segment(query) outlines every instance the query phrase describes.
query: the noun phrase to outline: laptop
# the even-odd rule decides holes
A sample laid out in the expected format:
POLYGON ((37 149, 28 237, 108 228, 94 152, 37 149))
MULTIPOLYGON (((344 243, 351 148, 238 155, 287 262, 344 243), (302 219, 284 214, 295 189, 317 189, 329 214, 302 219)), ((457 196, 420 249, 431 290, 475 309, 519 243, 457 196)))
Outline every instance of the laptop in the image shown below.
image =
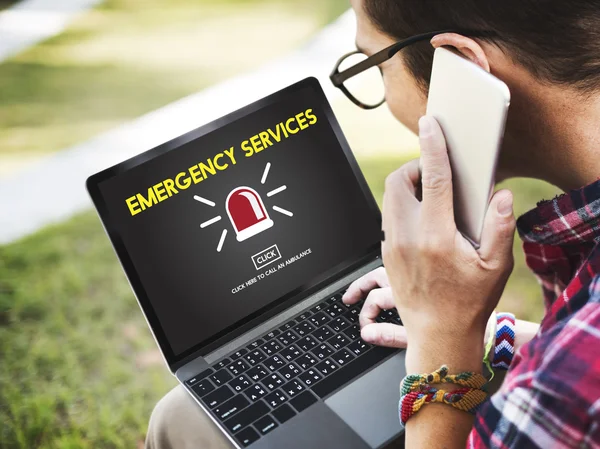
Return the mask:
MULTIPOLYGON (((399 382, 405 374, 403 351, 369 345, 360 339, 358 317, 362 303, 348 307, 340 299, 351 281, 380 266, 381 214, 318 81, 310 77, 204 126, 87 178, 88 191, 169 369, 235 447, 270 448, 358 449, 383 447, 403 433, 398 418, 399 382)), ((394 309, 381 313, 377 321, 401 323, 394 309)))

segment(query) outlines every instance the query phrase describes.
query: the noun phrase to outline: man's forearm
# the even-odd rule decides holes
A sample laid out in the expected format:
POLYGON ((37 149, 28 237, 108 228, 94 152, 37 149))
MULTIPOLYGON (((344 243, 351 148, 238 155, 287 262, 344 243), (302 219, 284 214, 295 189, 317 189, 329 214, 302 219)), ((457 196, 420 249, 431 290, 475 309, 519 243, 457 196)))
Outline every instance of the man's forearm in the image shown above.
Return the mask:
POLYGON ((521 347, 526 344, 531 340, 532 340, 537 333, 540 325, 537 323, 521 320, 517 319, 515 323, 515 352, 521 347))

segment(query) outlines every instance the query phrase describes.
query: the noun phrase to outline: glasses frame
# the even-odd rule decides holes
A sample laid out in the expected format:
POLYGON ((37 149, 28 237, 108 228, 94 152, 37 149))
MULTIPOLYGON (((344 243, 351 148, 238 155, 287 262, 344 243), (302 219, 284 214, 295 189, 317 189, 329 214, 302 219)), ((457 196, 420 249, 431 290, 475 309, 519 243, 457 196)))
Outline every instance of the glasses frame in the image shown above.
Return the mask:
POLYGON ((350 100, 359 107, 366 110, 375 109, 385 102, 385 96, 377 105, 370 105, 363 103, 352 95, 344 85, 345 81, 375 66, 383 73, 379 65, 390 59, 401 50, 406 47, 415 43, 432 39, 434 36, 445 33, 456 33, 473 37, 482 36, 490 36, 494 34, 490 32, 474 31, 466 32, 463 30, 447 29, 419 34, 397 42, 387 47, 368 57, 364 60, 340 72, 339 68, 343 61, 350 56, 355 54, 362 53, 360 50, 353 51, 342 56, 335 65, 333 70, 330 75, 330 79, 334 86, 340 89, 346 96, 350 100))

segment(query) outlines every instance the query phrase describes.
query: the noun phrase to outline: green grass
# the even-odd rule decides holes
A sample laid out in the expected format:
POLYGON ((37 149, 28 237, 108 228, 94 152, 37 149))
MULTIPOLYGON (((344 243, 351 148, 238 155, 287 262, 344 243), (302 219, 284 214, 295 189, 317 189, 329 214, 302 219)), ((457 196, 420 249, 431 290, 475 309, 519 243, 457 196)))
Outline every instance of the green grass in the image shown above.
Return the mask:
POLYGON ((107 0, 98 7, 82 15, 63 33, 0 64, 0 83, 2 90, 0 105, 0 155, 39 154, 53 152, 85 140, 95 135, 224 79, 257 67, 272 59, 282 56, 303 43, 324 24, 332 20, 349 7, 345 0, 291 2, 280 0, 145 0, 107 0))
MULTIPOLYGON (((154 404, 174 383, 163 363, 156 358, 155 344, 95 213, 89 212, 0 249, 0 448, 132 448, 144 438, 148 418, 154 404)), ((542 312, 542 303, 537 283, 524 266, 520 250, 516 248, 517 266, 507 288, 501 309, 513 311, 525 319, 540 319, 542 312)), ((518 213, 533 206, 539 198, 554 196, 554 189, 535 181, 515 180, 506 184, 515 192, 518 213)), ((365 159, 361 164, 377 200, 382 197, 385 176, 400 165, 405 159, 365 159)))

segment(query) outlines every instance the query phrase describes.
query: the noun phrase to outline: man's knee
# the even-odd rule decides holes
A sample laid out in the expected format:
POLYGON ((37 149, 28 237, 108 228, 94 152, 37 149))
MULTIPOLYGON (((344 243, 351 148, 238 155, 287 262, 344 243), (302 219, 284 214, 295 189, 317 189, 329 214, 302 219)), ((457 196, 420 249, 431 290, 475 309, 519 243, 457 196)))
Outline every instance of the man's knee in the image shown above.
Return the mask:
POLYGON ((168 393, 158 402, 153 411, 150 420, 146 442, 146 449, 185 449, 189 448, 212 449, 228 449, 232 447, 217 427, 192 399, 182 386, 177 386, 168 393))

